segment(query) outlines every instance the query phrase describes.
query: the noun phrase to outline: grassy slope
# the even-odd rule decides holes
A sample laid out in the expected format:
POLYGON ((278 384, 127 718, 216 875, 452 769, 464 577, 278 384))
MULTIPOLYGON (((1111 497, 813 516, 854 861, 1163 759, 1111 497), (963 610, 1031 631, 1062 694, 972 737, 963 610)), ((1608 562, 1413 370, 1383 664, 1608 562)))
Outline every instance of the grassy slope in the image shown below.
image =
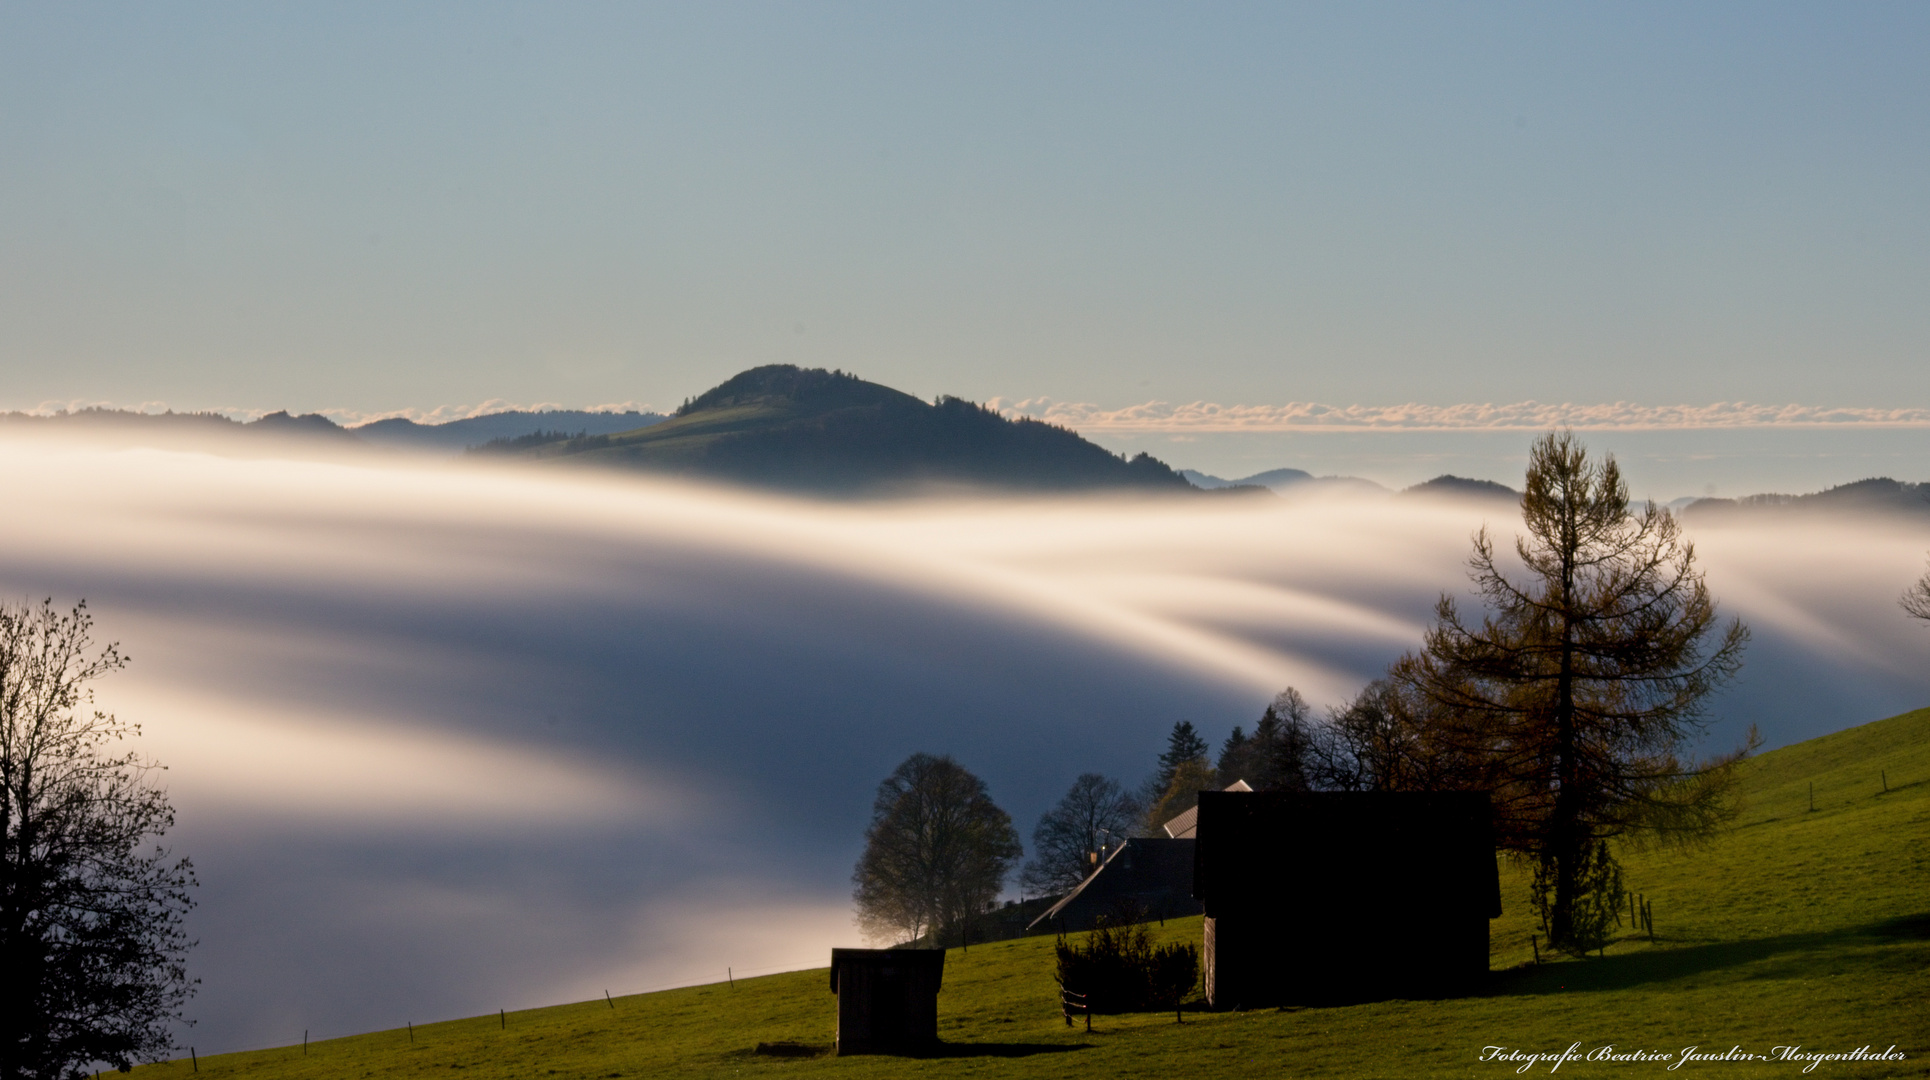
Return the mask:
MULTIPOLYGON (((1752 766, 1748 804, 1736 830, 1699 852, 1624 852, 1629 886, 1653 899, 1658 941, 1628 937, 1597 958, 1531 966, 1526 875, 1504 863, 1504 916, 1493 924, 1492 986, 1484 995, 1440 1002, 1392 1001, 1344 1008, 1189 1014, 1184 1025, 1157 1014, 1099 1018, 1093 1035, 1066 1028, 1056 1014, 1050 938, 1021 939, 950 952, 939 1010, 946 1055, 932 1059, 859 1058, 771 1059, 748 1052, 759 1041, 831 1042, 835 1005, 823 969, 741 981, 526 1012, 418 1027, 413 1045, 402 1029, 279 1049, 203 1058, 199 1072, 209 1077, 388 1077, 891 1076, 1513 1076, 1515 1067, 1475 1060, 1485 1044, 1548 1052, 1574 1044, 1674 1052, 1688 1045, 1759 1052, 1793 1041, 1824 1052, 1897 1044, 1910 1060, 1888 1064, 1825 1064, 1810 1075, 1930 1077, 1930 708, 1768 753, 1752 766)), ((1562 1065, 1560 1075, 1668 1075, 1663 1064, 1583 1064, 1562 1065)), ((1799 1075, 1799 1065, 1687 1065, 1727 1077, 1799 1075)), ((1160 940, 1199 940, 1199 919, 1169 922, 1160 940)), ((182 1061, 142 1069, 143 1073, 186 1074, 182 1061)))

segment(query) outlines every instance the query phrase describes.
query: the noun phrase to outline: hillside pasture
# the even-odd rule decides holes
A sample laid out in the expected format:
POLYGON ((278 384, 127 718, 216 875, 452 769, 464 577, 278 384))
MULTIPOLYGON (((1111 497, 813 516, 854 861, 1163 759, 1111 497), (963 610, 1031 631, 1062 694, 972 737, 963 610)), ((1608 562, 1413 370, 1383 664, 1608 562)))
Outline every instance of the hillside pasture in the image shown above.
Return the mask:
MULTIPOLYGON (((1490 983, 1478 994, 1444 1001, 1386 1001, 1342 1007, 1221 1012, 1151 1013, 1095 1018, 1093 1032, 1066 1025, 1057 1012, 1051 938, 1027 938, 950 950, 940 1000, 941 1050, 926 1058, 831 1057, 835 1004, 824 968, 376 1032, 346 1038, 147 1066, 146 1076, 304 1078, 760 1076, 1261 1077, 1509 1076, 1524 1068, 1521 1060, 1481 1060, 1488 1046, 1532 1054, 1613 1047, 1669 1059, 1563 1062, 1562 1076, 1718 1075, 1723 1077, 1802 1076, 1805 1059, 1752 1062, 1694 1059, 1671 1071, 1683 1052, 1771 1054, 1781 1045, 1816 1054, 1896 1047, 1904 1061, 1820 1063, 1809 1075, 1875 1077, 1930 1075, 1930 708, 1766 753, 1749 765, 1744 812, 1729 833, 1695 850, 1623 850, 1628 885, 1653 904, 1655 939, 1630 926, 1599 957, 1535 960, 1526 868, 1503 862, 1504 916, 1493 924, 1490 983), (805 1050, 781 1056, 756 1053, 759 1044, 794 1043, 805 1050)), ((1198 917, 1154 927, 1155 942, 1200 940, 1198 917)), ((1545 1061, 1528 1064, 1527 1076, 1551 1070, 1545 1061)))

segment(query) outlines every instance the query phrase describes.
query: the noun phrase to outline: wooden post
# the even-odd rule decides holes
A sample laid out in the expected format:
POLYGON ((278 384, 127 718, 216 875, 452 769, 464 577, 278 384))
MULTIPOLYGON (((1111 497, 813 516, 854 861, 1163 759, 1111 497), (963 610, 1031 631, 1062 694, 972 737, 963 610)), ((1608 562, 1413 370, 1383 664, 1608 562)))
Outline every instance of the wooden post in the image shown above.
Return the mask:
POLYGON ((190 1047, 191 1057, 191 1061, 194 1073, 198 1073, 198 1057, 193 1046, 190 1047))
POLYGON ((731 967, 727 966, 727 978, 730 988, 734 990, 734 973, 731 967))
POLYGON ((408 1036, 410 1044, 414 1043, 413 1034, 413 1028, 412 1021, 407 1022, 408 1036))
POLYGON ((303 1048, 303 1055, 306 1056, 307 1054, 309 1036, 309 1032, 306 1028, 304 1031, 303 1048))
POLYGON ((1814 785, 1812 780, 1808 785, 1808 808, 1809 812, 1815 812, 1814 799, 1814 785))
POLYGON ((1882 776, 1882 781, 1883 791, 1887 794, 1889 790, 1887 786, 1887 770, 1883 770, 1881 774, 1882 776))
POLYGON ((613 1010, 614 1006, 613 1000, 610 996, 610 992, 606 989, 606 1002, 608 1002, 610 1008, 613 1010))
POLYGON ((506 1011, 499 1009, 499 1024, 502 1030, 506 1030, 506 1011))

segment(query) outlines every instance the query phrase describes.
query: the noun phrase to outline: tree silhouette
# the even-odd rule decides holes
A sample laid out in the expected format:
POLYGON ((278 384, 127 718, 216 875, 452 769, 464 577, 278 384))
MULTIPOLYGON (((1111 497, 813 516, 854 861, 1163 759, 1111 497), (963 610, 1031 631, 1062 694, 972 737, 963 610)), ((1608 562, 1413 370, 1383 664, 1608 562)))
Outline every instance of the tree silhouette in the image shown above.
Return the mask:
POLYGON ((1436 784, 1489 789, 1495 796, 1501 841, 1535 860, 1547 890, 1548 933, 1557 947, 1586 948, 1575 916, 1589 881, 1610 880, 1598 840, 1627 833, 1678 839, 1704 836, 1729 819, 1734 764, 1749 748, 1696 767, 1681 760, 1687 741, 1703 729, 1705 703, 1739 668, 1748 631, 1736 620, 1719 629, 1717 609, 1673 516, 1650 503, 1638 514, 1630 511, 1627 490, 1612 456, 1596 464, 1570 432, 1544 436, 1533 446, 1521 508, 1528 532, 1514 547, 1527 576, 1518 582, 1502 570, 1485 527, 1476 537, 1469 567, 1489 610, 1478 624, 1464 619, 1450 596, 1441 597, 1422 652, 1395 663, 1391 679, 1406 695, 1423 700, 1435 757, 1455 764, 1436 784))
POLYGON ((1080 775, 1057 805, 1042 816, 1033 834, 1033 856, 1022 871, 1021 884, 1029 894, 1048 895, 1071 891, 1093 870, 1103 848, 1113 846, 1133 832, 1141 813, 1140 807, 1118 782, 1095 772, 1080 775))
POLYGON ((1899 598, 1899 603, 1903 610, 1911 616, 1921 620, 1930 621, 1930 569, 1899 598))
POLYGON ((865 849, 853 875, 860 927, 872 938, 910 940, 954 925, 993 902, 1022 850, 1008 814, 993 803, 983 782, 948 756, 913 754, 879 785, 865 849))
POLYGON ((106 1062, 126 1070, 136 1061, 159 1059, 171 1046, 170 1027, 193 988, 184 971, 188 941, 181 929, 194 879, 188 860, 170 861, 165 849, 141 847, 170 828, 174 816, 163 791, 145 782, 154 765, 131 753, 108 754, 108 744, 139 733, 138 728, 92 708, 91 682, 126 665, 115 644, 94 649, 84 603, 63 616, 48 601, 37 607, 0 603, 0 972, 0 1079, 67 1080, 91 1062, 106 1062))

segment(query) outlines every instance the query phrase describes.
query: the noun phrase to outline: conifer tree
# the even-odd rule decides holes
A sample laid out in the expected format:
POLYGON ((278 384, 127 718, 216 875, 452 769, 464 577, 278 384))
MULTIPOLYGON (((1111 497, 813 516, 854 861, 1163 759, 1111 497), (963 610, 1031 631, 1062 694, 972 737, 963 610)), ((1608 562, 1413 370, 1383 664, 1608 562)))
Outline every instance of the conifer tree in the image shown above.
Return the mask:
POLYGON ((1542 437, 1533 447, 1521 508, 1528 535, 1517 539, 1514 551, 1526 573, 1519 580, 1504 570, 1485 527, 1477 534, 1469 567, 1488 610, 1478 623, 1463 617, 1452 597, 1441 597, 1421 654, 1402 658, 1389 673, 1397 687, 1428 702, 1436 755, 1467 767, 1447 785, 1485 788, 1495 795, 1501 841, 1532 859, 1546 885, 1548 930, 1555 945, 1577 950, 1588 946, 1581 908, 1590 882, 1612 880, 1600 840, 1625 834, 1678 840, 1707 835, 1733 815, 1733 765, 1749 748, 1696 767, 1682 760, 1689 741, 1704 729, 1707 698, 1737 672, 1748 633, 1738 620, 1722 625, 1689 543, 1670 514, 1652 503, 1634 513, 1615 459, 1594 462, 1570 432, 1542 437))

